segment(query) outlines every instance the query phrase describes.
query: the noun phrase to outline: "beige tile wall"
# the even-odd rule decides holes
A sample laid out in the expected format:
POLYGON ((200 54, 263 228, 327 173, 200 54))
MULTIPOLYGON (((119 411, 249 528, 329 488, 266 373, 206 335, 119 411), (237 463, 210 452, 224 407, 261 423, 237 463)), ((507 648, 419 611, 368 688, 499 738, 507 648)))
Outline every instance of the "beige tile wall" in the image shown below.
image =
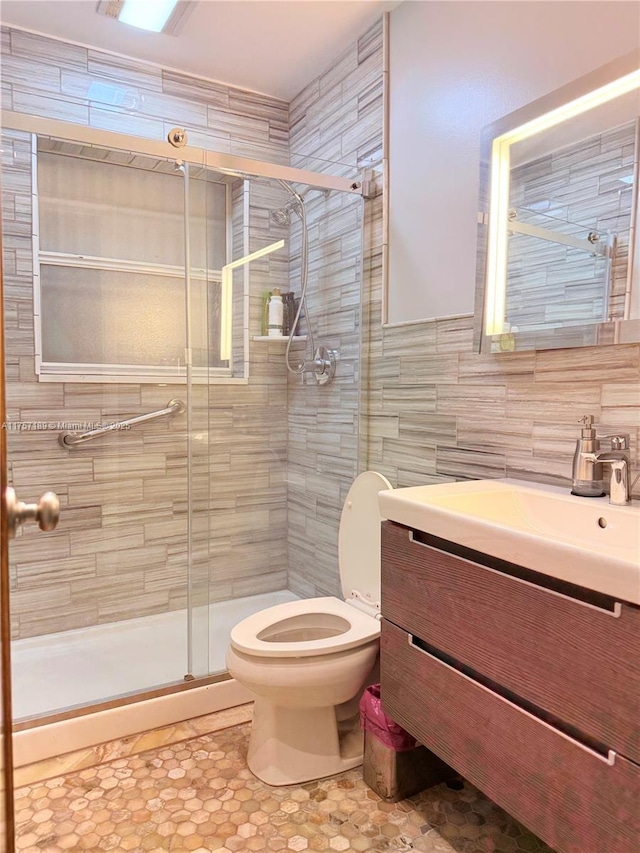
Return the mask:
POLYGON ((3 105, 5 109, 53 118, 153 139, 165 139, 169 130, 177 124, 188 128, 191 143, 202 148, 280 163, 288 163, 288 105, 284 101, 193 77, 128 58, 51 39, 14 29, 3 28, 2 59, 3 105))
MULTIPOLYGON (((61 449, 54 429, 9 433, 9 471, 22 499, 33 499, 46 489, 56 489, 64 506, 59 530, 48 535, 27 528, 11 547, 13 636, 24 637, 181 608, 187 601, 187 508, 188 484, 186 418, 158 422, 72 451, 61 449)), ((192 566, 198 602, 286 588, 286 378, 278 345, 253 345, 250 385, 195 387, 191 487, 193 503, 192 566)), ((191 141, 198 146, 277 162, 288 163, 288 106, 284 102, 19 31, 4 29, 2 67, 4 107, 159 140, 173 124, 188 126, 191 141)), ((3 215, 7 348, 7 400, 9 421, 112 421, 164 407, 171 397, 184 397, 185 386, 67 384, 39 384, 34 373, 30 146, 27 134, 12 133, 3 147, 3 215)), ((269 221, 268 210, 283 203, 283 191, 259 182, 251 185, 248 226, 253 250, 286 234, 269 221)), ((260 333, 260 298, 266 284, 287 286, 288 258, 269 256, 250 271, 251 332, 260 333)))
MULTIPOLYGON (((360 365, 359 347, 362 265, 361 254, 364 203, 361 198, 343 197, 334 194, 325 200, 310 197, 307 206, 310 230, 315 239, 312 246, 308 300, 316 341, 341 353, 335 382, 324 387, 289 376, 288 519, 289 584, 291 589, 304 596, 341 594, 338 566, 338 530, 343 501, 357 472, 360 365)), ((328 73, 315 80, 290 103, 292 162, 308 164, 332 159, 344 165, 344 174, 353 174, 380 161, 382 117, 382 55, 381 26, 376 24, 345 52, 328 73)), ((291 287, 297 290, 296 281, 299 269, 296 248, 291 259, 291 287)))

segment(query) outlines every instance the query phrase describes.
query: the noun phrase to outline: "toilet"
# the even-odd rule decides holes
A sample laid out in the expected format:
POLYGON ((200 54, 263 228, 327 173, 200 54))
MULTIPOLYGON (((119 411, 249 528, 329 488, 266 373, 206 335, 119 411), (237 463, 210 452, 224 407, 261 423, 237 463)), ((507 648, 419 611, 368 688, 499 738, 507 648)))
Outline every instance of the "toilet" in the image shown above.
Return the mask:
POLYGON ((228 673, 255 695, 254 715, 248 753, 248 767, 261 781, 274 786, 298 784, 338 773, 362 763, 362 737, 357 722, 358 702, 377 662, 380 630, 380 530, 379 491, 393 488, 386 478, 371 470, 358 476, 349 490, 341 516, 339 536, 339 565, 344 601, 335 597, 322 597, 285 603, 260 611, 237 624, 231 632, 227 658, 228 673))

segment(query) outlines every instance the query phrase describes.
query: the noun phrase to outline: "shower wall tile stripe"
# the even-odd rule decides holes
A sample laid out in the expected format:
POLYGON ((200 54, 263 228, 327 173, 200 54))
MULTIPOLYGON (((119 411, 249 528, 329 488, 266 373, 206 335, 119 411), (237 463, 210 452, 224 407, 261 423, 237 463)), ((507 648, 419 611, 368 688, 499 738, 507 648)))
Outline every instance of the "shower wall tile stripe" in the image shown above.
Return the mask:
MULTIPOLYGON (((288 391, 288 557, 290 589, 302 596, 342 595, 338 566, 338 530, 343 501, 358 470, 358 413, 361 372, 359 347, 362 268, 361 243, 361 201, 351 198, 330 197, 326 204, 310 205, 307 216, 311 229, 321 235, 317 252, 311 254, 309 308, 323 344, 340 352, 339 368, 333 384, 320 388, 290 376, 288 391)), ((325 73, 309 84, 290 104, 292 165, 310 165, 322 160, 335 159, 350 166, 352 172, 373 166, 380 160, 382 119, 382 45, 379 21, 325 73)), ((294 231, 290 281, 294 287, 298 268, 294 231)), ((371 420, 367 428, 398 431, 393 425, 371 420)))

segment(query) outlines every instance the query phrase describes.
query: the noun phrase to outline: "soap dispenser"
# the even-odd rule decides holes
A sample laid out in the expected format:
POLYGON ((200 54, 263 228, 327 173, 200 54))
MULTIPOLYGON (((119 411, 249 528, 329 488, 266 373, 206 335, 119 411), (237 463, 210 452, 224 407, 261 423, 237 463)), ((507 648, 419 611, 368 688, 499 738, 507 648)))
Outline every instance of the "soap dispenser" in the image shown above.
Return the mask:
POLYGON ((580 419, 583 425, 580 438, 576 441, 576 448, 573 459, 572 476, 572 494, 584 497, 602 497, 605 493, 603 483, 603 468, 601 462, 593 462, 592 456, 600 451, 600 443, 596 436, 596 431, 593 425, 594 419, 592 415, 585 415, 580 419))

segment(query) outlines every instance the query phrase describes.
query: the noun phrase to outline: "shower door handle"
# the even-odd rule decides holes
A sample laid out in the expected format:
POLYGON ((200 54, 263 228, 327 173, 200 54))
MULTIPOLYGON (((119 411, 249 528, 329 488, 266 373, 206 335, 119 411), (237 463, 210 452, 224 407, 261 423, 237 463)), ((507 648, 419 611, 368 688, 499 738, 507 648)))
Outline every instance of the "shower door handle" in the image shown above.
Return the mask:
POLYGON ((5 492, 5 506, 8 524, 8 534, 10 539, 15 538, 17 527, 27 522, 37 521, 41 531, 52 531, 57 527, 60 511, 60 502, 55 492, 47 492, 42 495, 36 504, 27 504, 18 500, 14 488, 8 487, 5 492))

